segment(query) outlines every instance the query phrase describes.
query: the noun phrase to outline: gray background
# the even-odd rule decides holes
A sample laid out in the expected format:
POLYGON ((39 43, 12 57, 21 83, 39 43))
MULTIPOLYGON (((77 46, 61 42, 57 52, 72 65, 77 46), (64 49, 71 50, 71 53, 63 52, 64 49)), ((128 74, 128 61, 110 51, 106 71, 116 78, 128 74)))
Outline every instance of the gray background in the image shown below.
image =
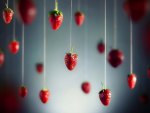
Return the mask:
MULTIPOLYGON (((139 23, 133 25, 134 59, 134 71, 137 75, 137 83, 136 88, 132 91, 129 90, 126 79, 129 72, 129 38, 130 34, 129 27, 129 21, 123 9, 123 0, 118 0, 117 4, 118 8, 117 14, 118 22, 117 20, 118 34, 118 48, 124 52, 125 58, 124 63, 119 68, 115 69, 108 64, 107 65, 107 87, 111 89, 112 93, 112 99, 109 107, 104 107, 99 100, 98 93, 101 89, 101 84, 104 80, 104 55, 100 55, 97 51, 96 46, 100 39, 104 38, 104 0, 81 0, 82 7, 81 10, 87 15, 86 22, 82 27, 78 28, 73 21, 72 34, 74 50, 78 53, 79 59, 78 64, 74 71, 68 71, 64 64, 64 54, 69 51, 69 35, 70 5, 70 0, 59 0, 59 9, 61 9, 64 15, 64 21, 61 28, 57 31, 53 31, 50 27, 48 20, 46 21, 47 33, 47 72, 46 76, 47 86, 51 93, 50 101, 45 105, 42 104, 39 99, 39 92, 43 87, 43 75, 38 75, 35 70, 35 64, 43 61, 43 0, 35 0, 38 12, 35 20, 33 24, 25 27, 25 84, 28 88, 29 92, 28 96, 23 101, 24 107, 21 113, 149 113, 150 108, 141 104, 139 101, 139 95, 143 93, 149 93, 149 87, 150 83, 148 78, 146 78, 146 71, 148 64, 148 57, 144 54, 141 41, 142 39, 142 30, 148 22, 148 15, 139 23), (92 85, 92 92, 88 95, 83 94, 80 88, 81 83, 87 79, 92 85), (85 30, 88 33, 86 38, 85 30)), ((9 25, 5 25, 1 15, 0 22, 0 47, 3 48, 6 54, 6 61, 4 66, 0 70, 0 79, 5 78, 6 81, 12 81, 17 89, 21 84, 21 47, 19 53, 15 56, 10 54, 7 49, 8 43, 13 37, 12 31, 13 29, 12 23, 9 25)), ((108 45, 107 52, 109 52, 113 45, 113 0, 107 0, 107 41, 108 45)), ((18 20, 16 23, 16 38, 21 42, 21 31, 22 25, 18 20)), ((54 0, 47 0, 47 13, 54 8, 54 0)), ((73 0, 73 12, 77 11, 77 1, 73 0)), ((4 7, 4 1, 0 0, 0 10, 2 11, 4 7)), ((9 0, 10 2, 9 6, 13 8, 13 1, 9 0)))

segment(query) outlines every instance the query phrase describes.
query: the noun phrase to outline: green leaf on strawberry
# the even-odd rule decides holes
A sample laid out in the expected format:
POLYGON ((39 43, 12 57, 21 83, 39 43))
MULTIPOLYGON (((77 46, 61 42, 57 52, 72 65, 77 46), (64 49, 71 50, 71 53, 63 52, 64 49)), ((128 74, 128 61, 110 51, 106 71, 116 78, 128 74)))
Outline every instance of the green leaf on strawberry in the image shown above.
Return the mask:
POLYGON ((56 11, 55 9, 51 11, 50 10, 49 15, 62 16, 63 16, 63 13, 61 11, 57 10, 56 11))

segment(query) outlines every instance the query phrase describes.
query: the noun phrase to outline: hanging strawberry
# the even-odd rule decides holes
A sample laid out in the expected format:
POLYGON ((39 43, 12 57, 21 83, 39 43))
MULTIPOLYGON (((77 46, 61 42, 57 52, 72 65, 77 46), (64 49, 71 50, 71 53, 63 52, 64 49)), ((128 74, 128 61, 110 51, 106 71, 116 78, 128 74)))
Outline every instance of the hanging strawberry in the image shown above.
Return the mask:
POLYGON ((43 72, 43 64, 42 63, 38 63, 37 65, 36 63, 36 71, 40 74, 44 73, 43 72))
POLYGON ((127 79, 128 85, 130 89, 134 89, 136 84, 137 79, 135 74, 129 74, 127 79))
POLYGON ((2 51, 1 49, 0 51, 0 66, 2 66, 5 60, 5 56, 3 52, 2 51))
POLYGON ((18 0, 18 2, 17 6, 19 14, 21 21, 25 24, 31 24, 35 18, 37 11, 36 7, 33 1, 34 0, 18 0))
POLYGON ((146 14, 148 11, 148 0, 126 0, 124 4, 124 9, 128 16, 131 17, 132 21, 137 22, 141 20, 146 14))
POLYGON ((150 68, 147 69, 147 75, 149 79, 150 77, 150 68))
POLYGON ((91 84, 89 82, 85 82, 81 84, 83 85, 81 87, 82 91, 86 94, 89 94, 91 90, 91 84))
POLYGON ((27 96, 28 92, 27 88, 25 86, 21 86, 19 89, 19 93, 20 97, 24 98, 25 97, 27 96))
POLYGON ((103 89, 99 92, 99 96, 100 100, 104 106, 108 106, 110 104, 111 100, 111 91, 108 89, 103 89))
POLYGON ((17 54, 19 50, 19 42, 15 40, 14 40, 10 42, 9 45, 9 51, 13 54, 17 54))
POLYGON ((103 41, 100 41, 97 46, 97 49, 99 53, 104 53, 105 51, 105 45, 103 41))
POLYGON ((75 14, 75 21, 77 25, 78 26, 82 26, 83 22, 84 24, 85 17, 83 12, 79 11, 78 10, 75 14))
POLYGON ((8 5, 6 3, 6 7, 3 11, 3 19, 6 24, 9 24, 12 20, 14 13, 12 9, 8 8, 8 5))
POLYGON ((124 55, 123 54, 120 50, 116 49, 114 49, 110 51, 108 57, 108 61, 112 67, 113 66, 115 68, 116 68, 120 65, 121 65, 124 59, 124 55))
POLYGON ((77 65, 78 55, 75 53, 73 53, 73 49, 71 49, 71 51, 67 53, 66 52, 65 58, 65 62, 66 66, 68 69, 68 70, 72 71, 76 66, 77 65))
POLYGON ((46 103, 48 102, 50 94, 49 95, 49 90, 47 89, 42 89, 40 92, 39 96, 41 100, 41 102, 45 104, 46 103))
POLYGON ((59 10, 58 9, 58 2, 55 2, 55 9, 49 12, 49 21, 53 30, 57 30, 61 27, 63 20, 63 13, 59 10))

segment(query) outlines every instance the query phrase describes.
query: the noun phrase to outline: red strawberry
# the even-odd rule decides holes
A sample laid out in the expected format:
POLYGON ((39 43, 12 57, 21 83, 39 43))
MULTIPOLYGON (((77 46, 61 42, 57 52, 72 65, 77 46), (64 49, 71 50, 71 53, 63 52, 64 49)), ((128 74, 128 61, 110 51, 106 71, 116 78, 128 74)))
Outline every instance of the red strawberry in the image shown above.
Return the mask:
POLYGON ((55 9, 51 11, 50 10, 49 17, 49 21, 53 30, 57 30, 61 27, 63 20, 63 13, 60 11, 55 9))
POLYGON ((148 0, 126 0, 124 4, 124 9, 128 16, 132 18, 131 19, 135 22, 138 22, 139 21, 145 16, 148 11, 148 0))
POLYGON ((127 76, 129 77, 127 79, 128 85, 130 89, 134 89, 136 84, 137 79, 135 74, 131 74, 127 76))
POLYGON ((147 75, 150 79, 150 68, 148 68, 147 71, 147 75))
POLYGON ((72 52, 68 52, 67 54, 66 52, 65 58, 65 62, 66 66, 68 69, 68 70, 72 71, 76 66, 77 65, 78 55, 77 54, 72 52))
POLYGON ((99 42, 97 46, 97 51, 98 49, 99 53, 104 53, 105 51, 105 45, 102 40, 101 42, 99 42))
POLYGON ((40 92, 39 96, 41 100, 41 102, 45 104, 46 103, 48 102, 50 94, 49 95, 49 90, 47 89, 42 89, 40 92))
POLYGON ((108 60, 112 67, 113 66, 115 68, 116 68, 120 65, 121 65, 124 59, 124 55, 123 54, 120 50, 114 49, 110 51, 108 56, 108 60))
POLYGON ((9 24, 12 20, 14 14, 13 10, 7 7, 7 9, 6 7, 3 11, 3 19, 6 24, 9 24))
POLYGON ((25 97, 27 96, 28 92, 27 88, 25 86, 21 86, 19 89, 19 93, 20 97, 24 98, 25 97))
POLYGON ((142 104, 148 104, 149 102, 149 95, 147 94, 144 94, 140 95, 139 99, 142 104))
POLYGON ((42 63, 38 63, 37 65, 36 63, 36 69, 39 74, 42 74, 43 72, 43 64, 42 63))
POLYGON ((110 104, 111 98, 111 91, 108 89, 104 89, 99 92, 99 96, 100 100, 104 106, 108 106, 110 104))
POLYGON ((13 54, 17 54, 19 50, 19 42, 15 40, 14 40, 10 42, 9 45, 9 51, 13 54))
POLYGON ((85 18, 84 13, 83 13, 79 11, 78 10, 75 14, 75 21, 77 25, 77 26, 81 26, 84 22, 85 18))
POLYGON ((82 90, 85 94, 89 94, 91 90, 91 84, 89 82, 86 82, 82 83, 82 87, 81 85, 82 90))
POLYGON ((19 6, 17 6, 19 14, 21 21, 25 24, 31 24, 35 18, 37 12, 36 7, 33 1, 34 0, 18 0, 18 4, 17 5, 19 6))
POLYGON ((0 66, 2 66, 4 62, 5 58, 5 56, 3 52, 1 50, 0 52, 0 66))

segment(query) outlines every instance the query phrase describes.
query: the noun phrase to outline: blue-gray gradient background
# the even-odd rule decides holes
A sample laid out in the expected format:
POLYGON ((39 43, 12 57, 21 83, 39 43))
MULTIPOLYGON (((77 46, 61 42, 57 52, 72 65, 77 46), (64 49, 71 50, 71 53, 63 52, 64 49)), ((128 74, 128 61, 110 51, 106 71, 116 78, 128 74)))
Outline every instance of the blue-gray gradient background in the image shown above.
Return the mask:
MULTIPOLYGON (((43 75, 36 74, 35 68, 35 64, 39 62, 43 62, 43 0, 35 0, 38 12, 35 20, 32 25, 25 26, 25 84, 28 88, 29 92, 28 96, 23 101, 23 105, 24 107, 20 113, 149 113, 150 109, 149 105, 145 106, 140 103, 139 99, 139 95, 143 93, 149 94, 150 80, 146 76, 146 71, 148 64, 148 57, 144 54, 141 41, 142 39, 142 30, 148 21, 148 15, 140 22, 136 24, 133 24, 133 39, 134 71, 137 75, 137 79, 138 79, 136 87, 133 91, 129 90, 127 83, 127 76, 130 70, 129 49, 129 38, 130 34, 129 27, 129 20, 123 9, 123 4, 124 0, 117 0, 117 4, 118 8, 117 15, 118 20, 117 23, 118 48, 124 52, 125 58, 124 63, 117 69, 112 68, 107 62, 107 87, 111 89, 112 93, 112 98, 110 106, 104 107, 99 100, 98 93, 101 89, 101 84, 104 80, 104 55, 100 55, 97 51, 96 46, 100 39, 104 37, 104 0, 81 0, 82 5, 81 10, 86 14, 86 23, 80 28, 76 26, 73 20, 72 37, 73 46, 79 57, 78 64, 74 71, 71 72, 65 67, 64 60, 65 53, 69 51, 69 36, 70 28, 69 30, 70 14, 70 0, 59 0, 59 9, 64 13, 64 21, 61 28, 57 31, 53 31, 50 26, 48 20, 48 12, 54 8, 54 0, 47 0, 47 19, 46 23, 47 31, 47 61, 47 72, 46 76, 47 88, 50 90, 51 94, 49 102, 45 105, 40 102, 39 96, 39 92, 43 87, 43 75), (85 95, 81 90, 81 83, 86 80, 92 84, 92 90, 89 95, 85 95), (85 37, 85 31, 87 31, 87 37, 85 37), (88 12, 85 10, 88 5, 88 12)), ((8 43, 13 37, 13 24, 5 25, 1 14, 0 23, 0 47, 3 48, 6 54, 6 61, 4 66, 0 70, 0 79, 14 83, 15 87, 18 88, 21 84, 21 47, 19 53, 14 56, 8 52, 8 43)), ((107 0, 107 53, 110 51, 113 45, 113 13, 113 0, 107 0)), ((17 20, 16 25, 16 38, 21 42, 22 37, 21 32, 22 26, 21 22, 17 20)), ((73 0, 73 12, 77 11, 77 0, 73 0)), ((3 0, 0 0, 0 7, 1 13, 5 6, 3 0)), ((9 6, 13 9, 13 0, 9 0, 10 2, 9 6)))

